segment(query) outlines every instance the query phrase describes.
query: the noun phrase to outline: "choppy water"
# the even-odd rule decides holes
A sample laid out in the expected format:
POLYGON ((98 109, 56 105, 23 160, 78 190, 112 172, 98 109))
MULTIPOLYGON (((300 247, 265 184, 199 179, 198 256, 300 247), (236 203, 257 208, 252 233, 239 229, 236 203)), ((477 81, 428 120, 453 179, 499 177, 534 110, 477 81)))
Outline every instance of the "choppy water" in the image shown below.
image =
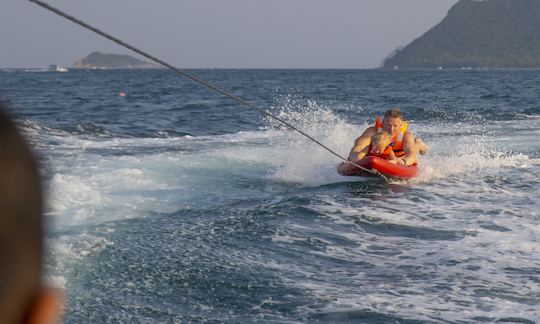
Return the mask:
POLYGON ((496 321, 526 323, 540 322, 540 71, 398 71, 354 70, 202 70, 193 72, 285 118, 346 156, 354 138, 373 122, 375 115, 397 105, 404 111, 414 133, 430 144, 432 151, 421 159, 420 176, 412 182, 387 184, 378 179, 343 178, 335 173, 336 158, 299 136, 267 120, 254 112, 166 71, 72 71, 68 73, 0 71, 0 89, 39 152, 46 181, 50 225, 48 271, 50 279, 66 288, 68 301, 65 323, 222 321, 399 323, 450 322, 471 323, 496 321))

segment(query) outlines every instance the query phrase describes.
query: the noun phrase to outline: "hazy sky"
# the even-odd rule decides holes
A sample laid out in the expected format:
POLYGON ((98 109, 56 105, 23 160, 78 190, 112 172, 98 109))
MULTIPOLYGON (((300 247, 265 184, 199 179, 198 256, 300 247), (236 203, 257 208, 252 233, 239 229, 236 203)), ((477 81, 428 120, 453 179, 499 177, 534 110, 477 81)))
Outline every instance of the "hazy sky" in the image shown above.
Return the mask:
MULTIPOLYGON (((47 2, 81 19, 181 68, 366 68, 377 67, 385 57, 397 47, 405 45, 442 20, 450 8, 458 0, 150 0, 48 0, 47 2)), ((132 54, 126 50, 25 0, 0 0, 0 68, 23 67, 46 67, 50 64, 69 66, 95 50, 107 53, 132 54)))

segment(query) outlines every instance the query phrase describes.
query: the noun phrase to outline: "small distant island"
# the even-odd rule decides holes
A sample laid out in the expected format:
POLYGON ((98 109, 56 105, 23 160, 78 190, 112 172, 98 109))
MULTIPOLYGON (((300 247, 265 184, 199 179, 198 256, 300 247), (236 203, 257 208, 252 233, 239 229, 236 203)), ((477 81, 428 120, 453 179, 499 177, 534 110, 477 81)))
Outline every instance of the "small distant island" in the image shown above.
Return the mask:
POLYGON ((151 69, 162 68, 158 65, 154 64, 143 61, 131 56, 127 55, 110 54, 106 54, 99 52, 93 52, 84 58, 74 63, 73 68, 76 69, 151 69))
POLYGON ((423 35, 406 46, 396 50, 383 61, 383 68, 510 68, 540 68, 540 0, 460 0, 449 11, 446 17, 438 24, 423 35))

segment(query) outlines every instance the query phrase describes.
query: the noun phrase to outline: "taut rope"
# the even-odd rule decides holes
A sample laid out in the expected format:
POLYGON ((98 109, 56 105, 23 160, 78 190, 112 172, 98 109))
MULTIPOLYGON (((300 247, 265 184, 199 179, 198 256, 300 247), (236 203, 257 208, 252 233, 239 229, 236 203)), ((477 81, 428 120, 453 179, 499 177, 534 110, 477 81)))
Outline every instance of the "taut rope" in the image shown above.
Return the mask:
POLYGON ((238 96, 234 95, 223 89, 174 66, 135 47, 117 38, 94 27, 46 3, 39 0, 28 0, 52 12, 85 28, 110 40, 157 63, 204 86, 251 108, 281 123, 306 137, 340 159, 353 165, 365 171, 382 177, 387 181, 389 180, 377 171, 365 168, 345 158, 306 133, 280 118, 253 104, 238 96))

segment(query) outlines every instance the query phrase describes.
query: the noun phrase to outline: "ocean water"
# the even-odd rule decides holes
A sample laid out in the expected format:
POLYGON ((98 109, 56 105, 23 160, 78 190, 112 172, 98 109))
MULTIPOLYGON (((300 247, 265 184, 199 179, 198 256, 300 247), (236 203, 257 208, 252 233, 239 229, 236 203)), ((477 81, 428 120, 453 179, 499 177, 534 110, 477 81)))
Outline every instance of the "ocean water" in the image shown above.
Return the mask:
POLYGON ((409 121, 411 131, 429 144, 432 150, 420 160, 420 175, 412 181, 386 183, 379 179, 341 177, 334 171, 340 160, 299 135, 254 112, 168 71, 72 71, 65 73, 30 71, 0 71, 0 92, 39 154, 47 198, 47 280, 64 288, 67 295, 65 323, 294 322, 407 323, 468 323, 489 322, 534 323, 540 321, 540 70, 423 71, 333 70, 193 70, 194 74, 211 81, 289 121, 343 155, 347 155, 354 139, 388 108, 399 106, 409 121))

